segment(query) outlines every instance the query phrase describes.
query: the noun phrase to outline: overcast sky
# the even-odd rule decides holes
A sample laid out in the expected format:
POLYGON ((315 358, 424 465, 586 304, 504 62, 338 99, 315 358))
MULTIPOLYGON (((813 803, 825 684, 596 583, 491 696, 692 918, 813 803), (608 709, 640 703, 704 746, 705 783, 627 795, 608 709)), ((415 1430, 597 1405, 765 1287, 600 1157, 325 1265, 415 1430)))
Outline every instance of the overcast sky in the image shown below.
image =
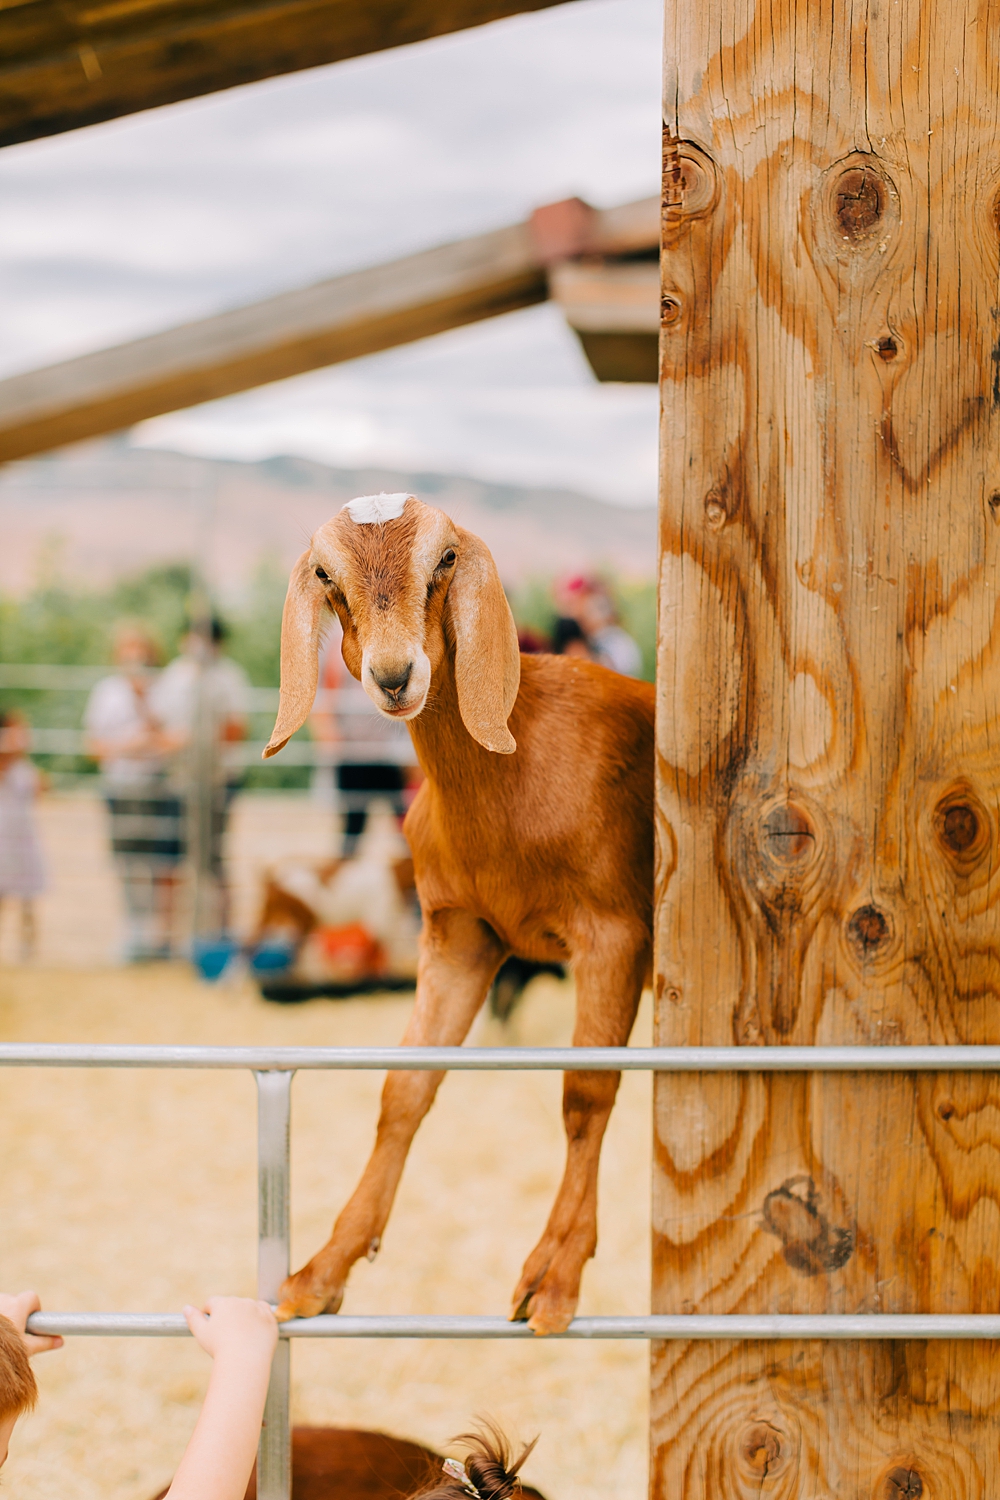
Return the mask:
MULTIPOLYGON (((570 4, 426 43, 258 84, 0 152, 0 374, 23 370, 441 242, 518 221, 539 204, 576 194, 601 207, 655 193, 659 170, 660 0, 576 0, 570 4)), ((656 388, 597 385, 556 309, 543 306, 141 425, 132 440, 226 456, 253 457, 289 452, 349 466, 372 463, 469 473, 485 478, 572 486, 615 502, 652 504, 655 498, 656 388)))

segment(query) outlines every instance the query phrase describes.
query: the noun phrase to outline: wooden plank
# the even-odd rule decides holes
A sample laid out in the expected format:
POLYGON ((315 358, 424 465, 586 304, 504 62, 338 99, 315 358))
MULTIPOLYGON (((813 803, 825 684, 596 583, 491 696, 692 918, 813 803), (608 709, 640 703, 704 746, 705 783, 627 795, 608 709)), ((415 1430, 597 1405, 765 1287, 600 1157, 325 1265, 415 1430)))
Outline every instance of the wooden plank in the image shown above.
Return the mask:
POLYGON ((547 296, 545 273, 534 253, 527 227, 522 225, 431 250, 393 263, 347 275, 124 345, 0 381, 0 462, 120 429, 155 415, 207 401, 543 301, 547 296))
MULTIPOLYGON (((974 0, 793 0, 757 9, 738 0, 667 0, 662 356, 663 435, 658 753, 657 1040, 662 1043, 963 1043, 1000 1041, 1000 556, 1000 383, 997 362, 1000 9, 974 0)), ((655 1105, 654 1310, 661 1312, 996 1312, 1000 1304, 1000 1093, 993 1078, 941 1076, 659 1078, 655 1105)), ((653 1351, 652 1495, 660 1500, 716 1500, 772 1494, 784 1500, 968 1500, 1000 1493, 1000 1351, 995 1344, 671 1345, 653 1351)))
POLYGON ((588 260, 569 262, 553 267, 550 273, 550 292, 573 328, 582 332, 644 332, 658 337, 660 318, 660 271, 655 257, 647 261, 595 262, 588 260))
MULTIPOLYGON (((122 345, 0 381, 0 463, 130 426, 141 420, 404 343, 544 301, 548 295, 546 259, 566 242, 538 233, 533 220, 304 288, 122 345)), ((652 203, 658 220, 658 200, 643 200, 600 212, 580 203, 573 216, 585 225, 572 240, 598 254, 632 253, 649 243, 652 203)), ((543 226, 560 219, 561 204, 539 211, 543 226)))
POLYGON ((238 85, 420 41, 520 13, 543 9, 566 0, 20 0, 0 7, 0 145, 7 145, 72 129, 238 85))
POLYGON ((658 352, 660 309, 660 273, 654 248, 648 260, 611 261, 591 258, 565 262, 550 269, 550 293, 579 339, 584 352, 597 378, 602 381, 654 383, 658 377, 658 352))
POLYGON ((574 330, 595 376, 600 382, 639 383, 656 384, 659 364, 657 335, 641 332, 607 332, 574 330))

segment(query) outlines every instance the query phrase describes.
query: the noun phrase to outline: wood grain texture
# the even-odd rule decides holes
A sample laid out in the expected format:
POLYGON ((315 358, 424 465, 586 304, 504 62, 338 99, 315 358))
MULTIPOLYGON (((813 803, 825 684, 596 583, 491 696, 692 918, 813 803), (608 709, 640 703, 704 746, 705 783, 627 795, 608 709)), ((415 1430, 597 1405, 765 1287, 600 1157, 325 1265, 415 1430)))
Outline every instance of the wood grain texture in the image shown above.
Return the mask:
MULTIPOLYGON (((990 0, 667 0, 662 334, 663 457, 658 749, 657 1027, 661 1044, 1000 1042, 1000 627, 997 623, 1000 531, 1000 250, 1000 6, 990 0)), ((1000 1307, 1000 1086, 986 1077, 749 1077, 658 1079, 654 1181, 655 1311, 997 1311, 1000 1307)), ((791 1500, 971 1500, 1000 1493, 1000 1358, 994 1345, 670 1345, 653 1350, 653 1495, 660 1499, 768 1496, 791 1500)))
POLYGON ((534 11, 565 0, 16 0, 0 6, 0 146, 13 144, 254 81, 427 39, 524 11, 534 11))

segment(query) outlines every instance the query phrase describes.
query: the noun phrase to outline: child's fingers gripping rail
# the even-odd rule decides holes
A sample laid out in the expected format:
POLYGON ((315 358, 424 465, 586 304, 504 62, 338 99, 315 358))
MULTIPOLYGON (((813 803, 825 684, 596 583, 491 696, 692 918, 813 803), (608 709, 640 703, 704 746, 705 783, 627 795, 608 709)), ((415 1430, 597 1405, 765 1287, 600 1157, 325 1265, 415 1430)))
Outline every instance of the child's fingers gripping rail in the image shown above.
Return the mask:
POLYGON ((0 1294, 0 1316, 7 1318, 17 1330, 30 1356, 62 1347, 63 1340, 62 1336, 50 1336, 36 1335, 26 1331, 27 1320, 32 1313, 41 1311, 41 1303, 37 1292, 29 1290, 16 1294, 0 1294))
POLYGON ((196 1342, 213 1358, 213 1368, 208 1390, 198 1422, 167 1495, 167 1500, 243 1500, 257 1451, 272 1359, 278 1336, 277 1322, 269 1305, 251 1298, 212 1297, 201 1312, 189 1305, 183 1311, 196 1342))
MULTIPOLYGON (((243 1500, 255 1459, 268 1386, 271 1362, 278 1336, 277 1323, 269 1304, 247 1298, 215 1297, 201 1311, 189 1305, 183 1310, 193 1336, 214 1361, 211 1379, 199 1420, 168 1492, 169 1500, 243 1500)), ((37 1390, 27 1357, 62 1346, 62 1337, 33 1335, 25 1331, 28 1317, 42 1308, 38 1295, 30 1291, 14 1295, 0 1294, 0 1467, 6 1459, 9 1440, 18 1417, 35 1404, 37 1390)))

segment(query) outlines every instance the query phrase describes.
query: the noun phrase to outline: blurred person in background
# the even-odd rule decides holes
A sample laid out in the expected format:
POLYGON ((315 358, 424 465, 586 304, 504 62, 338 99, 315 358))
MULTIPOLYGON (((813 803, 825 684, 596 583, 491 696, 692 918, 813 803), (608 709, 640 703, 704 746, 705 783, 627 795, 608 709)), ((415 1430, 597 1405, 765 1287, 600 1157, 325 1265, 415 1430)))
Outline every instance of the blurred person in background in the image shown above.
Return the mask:
POLYGON ((113 659, 118 671, 98 681, 91 692, 84 713, 87 752, 99 761, 110 822, 112 856, 121 880, 126 915, 125 961, 137 962, 169 958, 173 953, 179 868, 184 856, 182 799, 168 783, 169 764, 181 741, 170 733, 154 704, 155 670, 159 660, 159 647, 147 628, 139 622, 122 621, 113 634, 113 659))
POLYGON ((180 652, 160 675, 149 695, 152 709, 169 734, 173 748, 171 782, 179 796, 190 796, 193 777, 202 771, 211 781, 211 805, 207 869, 218 895, 218 925, 222 934, 229 931, 231 898, 225 873, 224 847, 232 802, 242 783, 244 773, 227 763, 226 748, 246 739, 250 683, 244 668, 222 652, 228 630, 218 617, 212 616, 203 629, 191 628, 182 640, 180 652), (204 732, 208 752, 203 765, 197 752, 199 728, 204 732))
POLYGON ((518 641, 519 649, 522 654, 546 654, 554 650, 553 644, 547 636, 530 626, 523 626, 518 628, 518 641))
POLYGON ((47 883, 43 854, 33 815, 33 804, 42 784, 41 774, 28 758, 30 731, 26 719, 16 711, 0 712, 0 903, 11 897, 20 901, 20 958, 23 963, 34 956, 36 937, 34 899, 45 890, 47 883))
POLYGON ((608 587, 600 579, 575 576, 557 586, 556 594, 557 606, 562 616, 576 621, 581 630, 592 659, 621 674, 633 677, 641 676, 642 665, 641 652, 637 643, 621 624, 608 587))
POLYGON ((552 653, 592 661, 597 660, 590 648, 586 635, 577 620, 568 616, 560 616, 555 620, 552 633, 552 653))
POLYGON ((310 724, 314 739, 329 750, 336 761, 332 768, 342 820, 340 856, 353 858, 366 826, 370 804, 377 798, 388 802, 399 821, 404 816, 409 799, 407 794, 416 784, 414 751, 407 728, 380 715, 359 681, 348 670, 342 656, 342 630, 338 621, 334 623, 320 653, 319 691, 310 724))

